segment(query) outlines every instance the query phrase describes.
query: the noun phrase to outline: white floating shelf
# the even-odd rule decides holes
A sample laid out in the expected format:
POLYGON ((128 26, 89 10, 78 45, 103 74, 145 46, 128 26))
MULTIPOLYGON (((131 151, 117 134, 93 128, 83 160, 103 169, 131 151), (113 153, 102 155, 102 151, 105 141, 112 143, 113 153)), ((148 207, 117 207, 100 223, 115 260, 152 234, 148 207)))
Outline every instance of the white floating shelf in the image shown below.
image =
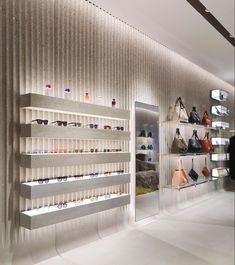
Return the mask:
POLYGON ((164 157, 164 156, 168 157, 167 156, 171 157, 175 157, 190 156, 207 156, 210 154, 208 153, 163 153, 160 155, 164 157))
POLYGON ((211 90, 210 94, 212 99, 219 101, 226 101, 228 99, 229 93, 226 91, 218 89, 214 90, 211 90))
POLYGON ((86 116, 101 117, 110 119, 129 120, 130 118, 130 111, 121 109, 92 104, 65 99, 48 96, 32 93, 28 93, 30 94, 21 95, 20 100, 20 107, 30 109, 34 109, 38 110, 55 112, 73 114, 86 116))
POLYGON ((229 116, 229 109, 227 107, 220 105, 213 105, 215 106, 211 106, 211 114, 218 116, 229 116))
POLYGON ((228 161, 229 159, 229 153, 217 153, 217 154, 215 153, 213 154, 211 154, 211 160, 214 161, 228 161))
POLYGON ((64 139, 70 139, 91 140, 101 139, 118 140, 130 140, 130 132, 113 130, 97 129, 83 128, 79 128, 59 126, 46 125, 30 124, 23 124, 21 125, 20 136, 23 137, 39 137, 50 138, 57 139, 55 138, 64 139))
POLYGON ((72 202, 67 203, 67 208, 59 209, 58 210, 57 206, 44 207, 37 209, 26 211, 20 213, 20 225, 30 230, 50 225, 81 217, 93 214, 114 208, 121 207, 130 203, 130 195, 126 194, 123 194, 119 196, 115 195, 111 195, 111 198, 105 199, 105 196, 99 197, 98 201, 91 202, 90 199, 86 199, 82 204, 76 204, 72 202))
POLYGON ((99 164, 109 163, 130 162, 130 153, 124 152, 101 152, 99 153, 75 153, 53 154, 48 153, 46 154, 21 154, 20 159, 20 166, 28 168, 38 168, 64 166, 80 165, 99 164))
POLYGON ((51 196, 55 196, 56 195, 82 191, 91 189, 95 189, 105 187, 130 183, 130 174, 124 174, 115 174, 108 176, 103 175, 99 175, 96 177, 85 176, 80 179, 76 179, 72 177, 67 179, 67 181, 58 182, 57 179, 50 179, 49 183, 45 184, 39 184, 38 181, 29 182, 25 183, 21 183, 21 196, 29 199, 33 199, 51 196))
POLYGON ((211 138, 212 145, 225 146, 229 144, 229 138, 214 137, 211 138))
POLYGON ((230 173, 229 168, 225 167, 220 167, 218 168, 213 168, 212 171, 212 175, 213 177, 222 178, 228 176, 229 176, 230 173))
POLYGON ((217 129, 211 126, 200 125, 188 123, 189 122, 173 121, 163 121, 162 124, 171 124, 179 126, 186 126, 198 129, 212 130, 216 130, 217 129))

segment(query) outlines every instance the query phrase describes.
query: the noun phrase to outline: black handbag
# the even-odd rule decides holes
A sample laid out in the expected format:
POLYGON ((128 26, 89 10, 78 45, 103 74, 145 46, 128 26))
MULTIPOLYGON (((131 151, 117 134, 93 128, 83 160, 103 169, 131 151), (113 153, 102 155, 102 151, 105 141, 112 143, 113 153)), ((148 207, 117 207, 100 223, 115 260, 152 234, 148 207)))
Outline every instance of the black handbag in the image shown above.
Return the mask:
POLYGON ((193 134, 191 139, 189 139, 188 144, 188 152, 191 153, 198 153, 202 151, 202 146, 200 142, 200 140, 197 134, 197 130, 193 130, 193 134))
POLYGON ((189 123, 196 124, 201 124, 201 119, 197 111, 195 105, 192 109, 191 113, 190 111, 189 123))
POLYGON ((192 158, 192 167, 188 174, 191 178, 193 181, 197 181, 198 177, 199 177, 198 173, 194 170, 194 161, 192 158))

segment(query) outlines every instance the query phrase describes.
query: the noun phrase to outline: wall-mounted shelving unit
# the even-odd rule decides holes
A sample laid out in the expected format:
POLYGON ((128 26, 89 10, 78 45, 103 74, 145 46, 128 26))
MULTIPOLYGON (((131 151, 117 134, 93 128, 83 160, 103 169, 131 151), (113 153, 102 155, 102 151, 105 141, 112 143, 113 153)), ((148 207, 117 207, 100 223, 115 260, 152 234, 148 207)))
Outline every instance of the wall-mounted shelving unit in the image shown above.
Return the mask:
MULTIPOLYGON (((128 123, 125 123, 125 130, 113 130, 97 128, 89 128, 51 125, 50 123, 46 125, 42 124, 21 124, 20 129, 20 137, 26 141, 31 138, 30 143, 38 143, 38 140, 45 142, 56 140, 56 148, 50 148, 49 144, 47 150, 43 144, 43 150, 40 150, 41 146, 37 145, 38 149, 32 146, 20 154, 20 166, 28 170, 52 168, 54 173, 55 168, 66 167, 68 171, 70 166, 77 167, 86 165, 91 167, 91 172, 95 165, 123 165, 130 162, 130 152, 125 149, 129 148, 130 135, 128 123), (98 152, 88 152, 94 143, 93 149, 97 148, 94 141, 105 141, 105 146, 113 141, 124 141, 128 143, 123 145, 124 147, 123 151, 112 151, 117 148, 107 146, 106 150, 110 149, 110 152, 104 152, 104 148, 98 148, 98 152), (82 141, 85 140, 82 145, 83 152, 77 153, 73 145, 65 150, 75 150, 71 152, 60 153, 60 142, 63 147, 64 141, 71 141, 69 139, 82 141)), ((90 176, 85 174, 82 178, 70 177, 70 174, 66 171, 67 177, 65 181, 59 182, 54 175, 52 179, 43 173, 43 178, 49 179, 48 183, 40 183, 36 180, 26 181, 21 182, 21 197, 32 200, 46 197, 48 198, 65 194, 74 193, 79 193, 80 198, 83 203, 66 202, 67 207, 60 209, 56 206, 42 206, 41 208, 24 211, 20 213, 20 224, 27 229, 33 229, 96 213, 110 209, 120 207, 130 203, 130 198, 128 185, 130 182, 130 173, 113 173, 108 175, 100 174, 97 176, 90 176), (113 195, 109 198, 104 196, 110 187, 114 187, 121 191, 122 195, 113 195), (99 198, 92 201, 86 197, 88 191, 92 191, 94 198, 99 198)), ((20 96, 20 108, 26 111, 40 111, 82 116, 103 119, 107 119, 122 122, 128 122, 130 118, 130 111, 126 110, 59 98, 30 93, 20 96)), ((110 171, 115 172, 115 169, 110 171)))
POLYGON ((130 111, 126 110, 98 105, 87 103, 81 102, 65 99, 42 95, 38 94, 30 93, 29 94, 21 95, 20 100, 20 107, 26 109, 46 111, 63 113, 70 114, 97 117, 101 117, 109 119, 126 120, 130 120, 130 111))
POLYGON ((52 154, 49 153, 45 154, 21 154, 20 159, 20 166, 27 168, 42 168, 51 167, 68 166, 81 165, 100 164, 111 163, 130 162, 130 153, 122 152, 101 152, 99 153, 74 153, 52 154))
POLYGON ((52 196, 69 193, 101 188, 110 186, 114 185, 118 185, 125 184, 130 182, 130 174, 126 174, 114 174, 107 176, 101 174, 96 177, 85 176, 79 179, 72 177, 68 178, 67 180, 62 182, 58 182, 57 179, 50 179, 49 183, 39 184, 38 181, 27 182, 21 183, 21 196, 29 199, 33 199, 52 196))
POLYGON ((39 208, 21 212, 20 215, 20 225, 30 230, 50 225, 85 216, 111 209, 127 205, 130 203, 130 195, 126 194, 123 194, 119 196, 115 195, 111 195, 111 198, 105 198, 105 196, 100 196, 98 200, 93 202, 89 199, 84 199, 83 203, 77 204, 77 205, 73 202, 68 202, 66 208, 60 209, 55 205, 53 206, 39 208))
POLYGON ((69 139, 92 140, 130 140, 130 132, 126 131, 110 130, 101 129, 79 128, 70 127, 54 126, 48 125, 28 124, 21 124, 20 136, 23 137, 48 138, 57 139, 69 139))

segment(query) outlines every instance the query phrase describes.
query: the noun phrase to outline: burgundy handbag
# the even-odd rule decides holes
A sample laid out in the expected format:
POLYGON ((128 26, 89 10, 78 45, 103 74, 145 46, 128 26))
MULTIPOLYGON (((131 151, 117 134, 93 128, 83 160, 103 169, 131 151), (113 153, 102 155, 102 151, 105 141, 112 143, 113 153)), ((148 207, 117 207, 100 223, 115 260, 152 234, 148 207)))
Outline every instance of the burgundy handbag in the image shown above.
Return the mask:
POLYGON ((202 122, 203 125, 207 126, 211 126, 212 124, 212 120, 210 119, 208 114, 206 110, 203 115, 202 122))
POLYGON ((212 153, 214 151, 214 147, 213 147, 212 143, 209 138, 209 132, 206 132, 203 140, 201 140, 202 150, 202 152, 207 153, 212 153))
POLYGON ((206 179, 207 178, 210 176, 210 172, 208 168, 207 167, 207 159, 205 156, 205 165, 203 169, 202 168, 202 173, 206 179))

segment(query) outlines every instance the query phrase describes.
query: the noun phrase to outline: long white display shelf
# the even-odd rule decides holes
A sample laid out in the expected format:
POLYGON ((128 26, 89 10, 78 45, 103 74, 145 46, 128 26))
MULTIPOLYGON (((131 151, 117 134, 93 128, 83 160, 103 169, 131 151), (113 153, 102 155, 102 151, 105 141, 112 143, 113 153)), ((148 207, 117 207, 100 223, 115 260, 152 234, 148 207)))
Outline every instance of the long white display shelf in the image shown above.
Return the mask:
POLYGON ((110 119, 129 120, 130 118, 130 111, 121 109, 92 104, 65 99, 48 96, 32 93, 28 93, 30 94, 21 95, 20 100, 20 107, 29 109, 33 109, 47 111, 63 113, 82 115, 85 116, 102 117, 110 119))
POLYGON ((125 162, 130 162, 130 153, 124 152, 102 152, 98 153, 75 153, 53 154, 48 153, 46 154, 20 154, 20 167, 33 168, 53 167, 62 166, 85 165, 94 164, 114 163, 125 162))
POLYGON ((198 179, 200 180, 193 182, 195 181, 190 181, 190 183, 187 183, 189 184, 183 186, 175 187, 171 185, 167 185, 162 188, 169 189, 171 189, 180 190, 194 186, 196 187, 196 186, 206 183, 218 180, 218 178, 214 178, 214 177, 212 178, 207 179, 209 180, 205 179, 198 179))
POLYGON ((211 138, 212 145, 225 146, 229 144, 229 138, 214 137, 211 138))
POLYGON ((160 155, 164 157, 165 156, 179 157, 180 155, 180 157, 185 156, 206 156, 210 154, 208 153, 163 153, 160 155))
POLYGON ((213 153, 215 154, 211 154, 211 161, 228 161, 229 159, 229 153, 213 153))
POLYGON ((100 212, 114 208, 120 207, 126 205, 130 203, 130 195, 127 194, 117 195, 112 194, 110 198, 106 199, 104 196, 100 196, 97 201, 91 201, 90 199, 86 199, 81 203, 77 203, 71 202, 67 203, 67 207, 65 208, 59 209, 56 205, 47 207, 42 207, 42 208, 25 211, 20 213, 20 225, 30 230, 50 225, 85 216, 100 212))
POLYGON ((213 168, 212 171, 212 176, 218 178, 222 178, 228 176, 229 176, 230 172, 229 168, 227 167, 220 167, 218 168, 213 168))
POLYGON ((103 174, 98 175, 97 177, 84 176, 80 179, 72 177, 69 178, 65 181, 58 182, 56 178, 54 179, 50 179, 49 183, 40 184, 36 181, 21 183, 21 196, 29 199, 33 199, 69 193, 82 191, 91 189, 95 189, 105 187, 130 183, 130 174, 125 173, 123 174, 113 173, 112 175, 106 176, 103 174))
POLYGON ((101 129, 79 128, 59 126, 46 125, 30 124, 23 124, 21 125, 20 136, 23 137, 39 137, 50 138, 57 139, 55 138, 64 139, 73 139, 90 140, 94 139, 94 140, 98 139, 119 140, 130 140, 130 132, 125 131, 109 130, 101 129))

